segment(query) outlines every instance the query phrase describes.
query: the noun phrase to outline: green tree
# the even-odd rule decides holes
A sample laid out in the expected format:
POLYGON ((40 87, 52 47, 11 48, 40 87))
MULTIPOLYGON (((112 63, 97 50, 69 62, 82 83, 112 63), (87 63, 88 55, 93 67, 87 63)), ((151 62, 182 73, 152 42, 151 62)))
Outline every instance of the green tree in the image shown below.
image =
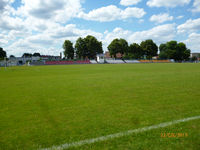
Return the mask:
POLYGON ((158 46, 152 41, 154 40, 149 39, 148 40, 142 41, 140 45, 143 50, 145 55, 146 55, 148 59, 150 59, 154 56, 157 56, 158 50, 158 46))
POLYGON ((160 44, 159 48, 160 52, 164 52, 167 51, 167 47, 166 44, 160 44))
POLYGON ((115 39, 109 44, 108 49, 109 51, 111 56, 115 56, 113 57, 116 58, 116 54, 119 53, 121 53, 123 56, 123 54, 128 52, 128 42, 124 39, 115 39))
POLYGON ((40 57, 41 56, 40 53, 34 53, 33 56, 38 57, 36 56, 40 57))
POLYGON ((14 55, 10 55, 10 58, 15 58, 15 56, 14 55))
POLYGON ((24 57, 26 58, 27 57, 32 57, 32 54, 30 53, 25 53, 21 56, 24 57))
POLYGON ((198 60, 199 59, 195 56, 194 55, 191 59, 193 62, 198 60))
POLYGON ((0 59, 4 59, 4 57, 7 57, 6 52, 6 50, 5 52, 1 46, 0 49, 0 59))
POLYGON ((135 43, 134 43, 130 45, 128 51, 128 55, 132 57, 134 59, 140 59, 144 56, 144 52, 142 48, 141 48, 139 44, 135 43))
POLYGON ((91 59, 95 59, 97 54, 99 54, 103 53, 102 42, 98 41, 94 36, 88 35, 88 36, 83 39, 84 38, 79 37, 76 42, 75 46, 76 54, 79 59, 83 58, 83 59, 87 58, 91 59))
POLYGON ((178 43, 176 53, 176 59, 174 59, 180 61, 185 60, 189 60, 190 55, 191 51, 189 49, 188 50, 186 46, 183 42, 179 42, 181 43, 178 43))
POLYGON ((168 56, 166 52, 167 52, 167 48, 166 44, 160 44, 159 48, 160 52, 159 57, 161 59, 168 59, 168 56))
POLYGON ((177 61, 189 60, 191 50, 190 52, 189 48, 188 50, 185 44, 181 42, 179 43, 176 41, 170 41, 165 44, 161 44, 160 47, 160 54, 162 58, 163 56, 163 55, 168 58, 171 59, 175 59, 173 60, 177 61))
POLYGON ((89 54, 88 51, 86 43, 84 39, 80 37, 79 37, 76 42, 75 47, 76 54, 77 58, 81 59, 85 59, 88 55, 89 54))
POLYGON ((161 60, 165 59, 168 59, 168 54, 167 56, 166 52, 161 51, 159 55, 159 59, 163 59, 161 60))
POLYGON ((67 40, 65 40, 63 45, 64 53, 65 57, 67 57, 67 59, 73 59, 74 57, 74 52, 73 43, 71 41, 67 40))
POLYGON ((88 57, 89 59, 93 59, 96 58, 96 55, 99 54, 103 53, 102 42, 98 41, 94 36, 89 35, 85 38, 84 39, 84 40, 86 44, 88 53, 88 57))
POLYGON ((168 58, 173 59, 175 59, 176 55, 175 57, 176 53, 175 55, 177 48, 177 41, 170 41, 166 43, 166 50, 167 48, 166 53, 168 57, 168 58))

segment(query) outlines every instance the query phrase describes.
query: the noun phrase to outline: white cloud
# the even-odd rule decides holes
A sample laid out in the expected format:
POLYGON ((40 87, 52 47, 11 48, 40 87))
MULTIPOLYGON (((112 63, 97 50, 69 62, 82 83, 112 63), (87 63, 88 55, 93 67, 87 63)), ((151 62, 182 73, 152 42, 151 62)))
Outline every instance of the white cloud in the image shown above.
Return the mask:
POLYGON ((194 0, 192 12, 196 13, 200 12, 200 0, 194 0))
POLYGON ((143 40, 150 39, 152 39, 158 44, 171 40, 175 37, 176 33, 175 26, 175 24, 165 24, 163 25, 157 26, 149 30, 137 32, 134 33, 129 37, 129 41, 135 41, 139 43, 140 42, 143 40))
POLYGON ((103 41, 106 46, 104 47, 107 47, 113 39, 118 38, 122 38, 126 39, 129 43, 139 43, 144 40, 148 39, 152 39, 158 44, 160 44, 168 41, 173 39, 176 35, 176 31, 175 26, 174 24, 167 24, 163 25, 157 26, 151 29, 143 31, 136 32, 128 31, 130 30, 125 30, 121 28, 116 28, 111 32, 106 32, 105 36, 104 41, 103 41))
POLYGON ((0 0, 0 12, 2 13, 8 6, 10 4, 14 2, 14 0, 0 0))
POLYGON ((0 34, 0 45, 4 45, 8 43, 8 41, 6 35, 2 34, 0 34))
POLYGON ((142 1, 140 0, 121 0, 120 3, 121 5, 126 6, 135 5, 139 3, 140 2, 142 1))
POLYGON ((138 22, 141 24, 142 23, 144 23, 144 19, 140 19, 138 22))
POLYGON ((189 4, 190 0, 149 0, 147 3, 148 6, 153 7, 171 7, 182 6, 188 4, 189 4))
POLYGON ((1 16, 0 19, 1 19, 0 24, 0 29, 7 30, 23 30, 25 28, 24 25, 23 20, 20 18, 16 17, 14 18, 7 15, 3 16, 1 16))
POLYGON ((76 25, 74 24, 69 24, 65 26, 60 26, 56 29, 52 30, 51 29, 47 31, 47 34, 54 39, 59 39, 63 40, 67 38, 68 39, 72 40, 72 42, 76 42, 74 41, 79 37, 84 37, 88 35, 89 34, 93 35, 94 36, 98 38, 96 39, 100 39, 102 38, 102 34, 97 32, 95 32, 91 30, 84 30, 78 29, 76 25))
POLYGON ((181 19, 185 16, 180 15, 182 16, 177 16, 176 19, 181 19))
POLYGON ((0 0, 0 12, 2 12, 5 8, 5 7, 7 4, 5 0, 0 0))
POLYGON ((122 10, 113 5, 110 5, 110 6, 99 8, 91 11, 87 14, 83 12, 82 11, 79 15, 79 17, 87 20, 102 21, 100 22, 108 21, 112 21, 117 19, 118 18, 119 18, 121 11, 122 10))
POLYGON ((8 43, 8 40, 2 39, 0 39, 0 45, 4 45, 8 43))
POLYGON ((189 32, 189 33, 193 32, 200 31, 200 18, 196 19, 193 20, 191 19, 187 20, 184 24, 182 24, 177 27, 178 31, 178 33, 182 33, 189 32))
MULTIPOLYGON (((41 54, 45 54, 58 55, 60 51, 63 51, 62 48, 63 41, 67 39, 73 42, 74 44, 78 37, 84 37, 88 35, 92 35, 96 37, 98 40, 102 40, 103 35, 100 33, 90 30, 84 30, 80 29, 74 24, 70 24, 63 26, 59 24, 53 23, 48 22, 49 24, 48 28, 47 28, 42 32, 35 34, 31 34, 27 36, 27 35, 23 37, 23 36, 18 40, 6 47, 5 48, 8 52, 8 54, 13 54, 19 56, 20 56, 25 52, 32 53, 36 52, 40 52, 41 54), (50 50, 51 52, 48 51, 50 50)), ((14 36, 12 35, 17 32, 12 30, 9 33, 10 36, 14 36)), ((4 42, 2 41, 0 41, 0 42, 4 42)))
POLYGON ((44 0, 36 0, 32 1, 28 0, 22 0, 22 5, 15 14, 20 15, 26 17, 32 16, 39 19, 48 20, 48 19, 51 20, 58 22, 65 22, 74 17, 82 10, 81 5, 81 0, 44 0))
POLYGON ((173 20, 173 16, 168 16, 170 15, 166 13, 162 13, 164 14, 153 15, 150 17, 150 21, 158 23, 162 23, 168 21, 172 21, 173 20))
POLYGON ((12 5, 11 4, 15 1, 13 0, 0 0, 0 20, 3 20, 2 17, 5 18, 5 16, 9 16, 10 15, 14 12, 14 8, 10 6, 12 5))
POLYGON ((121 11, 121 16, 124 20, 125 19, 133 17, 137 18, 141 18, 147 13, 143 10, 145 9, 134 7, 129 7, 125 9, 126 10, 121 11))
POLYGON ((188 39, 182 42, 186 43, 187 47, 193 51, 194 52, 200 52, 200 43, 199 45, 200 41, 200 34, 196 33, 191 33, 188 37, 188 39))
POLYGON ((104 41, 105 45, 111 44, 110 43, 111 41, 116 38, 122 38, 126 39, 133 33, 131 31, 122 29, 123 28, 118 27, 116 28, 111 32, 106 32, 105 34, 104 41))
POLYGON ((76 27, 77 26, 73 24, 69 24, 65 26, 58 25, 53 31, 51 27, 42 32, 35 35, 30 35, 25 38, 20 39, 11 44, 7 47, 4 48, 7 50, 8 54, 13 54, 17 56, 21 56, 24 52, 34 53, 35 52, 39 52, 42 54, 46 54, 57 55, 60 53, 59 52, 63 51, 61 46, 64 40, 68 39, 70 39, 74 44, 78 37, 84 37, 88 35, 92 35, 96 37, 97 37, 98 40, 103 41, 103 46, 104 50, 106 50, 108 45, 113 39, 118 38, 124 38, 130 43, 136 42, 139 43, 144 40, 148 39, 152 39, 158 44, 168 41, 173 39, 175 35, 175 25, 173 24, 168 24, 157 26, 149 30, 142 31, 138 32, 134 32, 120 28, 116 28, 111 32, 105 31, 104 34, 92 31, 93 30, 82 30, 76 27))
POLYGON ((136 18, 142 18, 146 13, 142 8, 130 7, 127 8, 123 10, 119 8, 114 5, 108 5, 110 6, 103 7, 96 9, 93 10, 88 13, 81 12, 79 15, 79 18, 82 18, 88 20, 98 21, 103 22, 107 22, 117 20, 122 20, 133 17, 136 18))
MULTIPOLYGON (((147 30, 135 32, 118 27, 110 32, 106 30, 103 34, 89 29, 80 29, 77 25, 66 23, 73 18, 81 18, 94 21, 107 22, 117 20, 125 20, 129 18, 138 18, 135 23, 144 23, 148 25, 148 21, 142 18, 146 13, 143 8, 131 7, 122 8, 112 5, 95 9, 86 13, 87 9, 84 13, 81 3, 84 0, 58 0, 60 1, 52 0, 36 0, 32 1, 28 0, 21 0, 22 4, 16 11, 11 5, 15 0, 0 0, 0 43, 9 54, 13 54, 17 56, 21 56, 25 52, 33 53, 38 52, 45 54, 58 55, 62 50, 63 41, 67 39, 75 43, 78 37, 83 37, 90 35, 96 36, 98 40, 103 41, 104 50, 106 50, 109 43, 115 38, 124 38, 130 43, 135 42, 139 43, 144 40, 149 39, 153 39, 158 44, 172 40, 176 35, 176 24, 170 24, 160 25, 147 30)), ((191 50, 198 50, 200 41, 199 42, 200 18, 198 19, 191 19, 182 24, 177 27, 178 33, 191 33, 185 41, 191 50)), ((189 3, 191 0, 169 0, 165 1, 157 0, 150 0, 146 3, 151 7, 169 7, 182 6, 189 3)), ((151 16, 150 21, 153 21, 157 23, 161 23, 173 20, 173 16, 169 16, 169 14, 165 13, 163 14, 155 15, 151 16)), ((136 5, 138 3, 143 0, 121 0, 120 4, 124 6, 136 5)), ((194 0, 192 12, 199 12, 199 0, 194 0)), ((179 16, 175 19, 180 19, 184 16, 179 16)), ((137 30, 137 25, 132 27, 137 30)))

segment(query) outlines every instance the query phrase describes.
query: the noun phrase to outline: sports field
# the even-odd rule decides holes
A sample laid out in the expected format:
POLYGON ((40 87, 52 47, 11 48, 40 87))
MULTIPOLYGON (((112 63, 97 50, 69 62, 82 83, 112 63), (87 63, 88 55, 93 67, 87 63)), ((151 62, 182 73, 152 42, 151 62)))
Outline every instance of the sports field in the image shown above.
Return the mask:
MULTIPOLYGON (((0 149, 5 150, 34 150, 44 148, 53 148, 58 149, 60 145, 67 143, 72 143, 87 139, 91 139, 126 131, 159 124, 160 123, 196 116, 200 116, 200 64, 171 64, 147 64, 81 65, 49 66, 14 67, 6 68, 0 68, 0 149)), ((96 150, 109 149, 118 150, 132 149, 136 150, 143 149, 147 150, 154 149, 158 150, 189 149, 200 150, 200 119, 189 121, 171 125, 163 128, 159 128, 116 138, 75 147, 69 147, 69 149, 87 149, 96 150), (163 137, 164 133, 168 136, 163 137)))

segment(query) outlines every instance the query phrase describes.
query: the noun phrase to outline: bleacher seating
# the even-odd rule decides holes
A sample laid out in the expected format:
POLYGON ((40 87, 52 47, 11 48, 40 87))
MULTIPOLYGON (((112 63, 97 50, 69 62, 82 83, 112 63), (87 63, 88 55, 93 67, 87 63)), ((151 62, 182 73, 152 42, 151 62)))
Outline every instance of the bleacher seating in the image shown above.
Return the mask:
POLYGON ((93 64, 97 64, 97 61, 95 60, 90 60, 90 63, 93 64))
POLYGON ((138 60, 142 63, 152 63, 152 60, 138 60))
POLYGON ((140 61, 136 60, 123 60, 127 63, 140 63, 140 61))
POLYGON ((46 64, 42 61, 40 62, 31 62, 30 65, 44 65, 46 64))
POLYGON ((121 64, 126 63, 122 60, 118 59, 119 60, 111 59, 106 59, 106 62, 110 64, 121 64))
POLYGON ((153 60, 154 63, 170 63, 172 61, 168 60, 153 60))
POLYGON ((90 64, 90 60, 79 60, 75 61, 46 61, 45 64, 48 65, 61 65, 74 64, 90 64))
POLYGON ((140 60, 141 63, 170 63, 172 61, 168 60, 140 60))

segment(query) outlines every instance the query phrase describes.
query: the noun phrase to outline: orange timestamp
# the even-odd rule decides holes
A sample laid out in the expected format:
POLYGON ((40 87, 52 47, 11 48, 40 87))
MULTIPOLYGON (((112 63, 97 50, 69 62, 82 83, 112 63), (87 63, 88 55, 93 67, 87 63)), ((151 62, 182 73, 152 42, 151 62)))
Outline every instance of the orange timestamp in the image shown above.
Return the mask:
POLYGON ((161 138, 181 138, 188 137, 188 133, 161 133, 161 138))

